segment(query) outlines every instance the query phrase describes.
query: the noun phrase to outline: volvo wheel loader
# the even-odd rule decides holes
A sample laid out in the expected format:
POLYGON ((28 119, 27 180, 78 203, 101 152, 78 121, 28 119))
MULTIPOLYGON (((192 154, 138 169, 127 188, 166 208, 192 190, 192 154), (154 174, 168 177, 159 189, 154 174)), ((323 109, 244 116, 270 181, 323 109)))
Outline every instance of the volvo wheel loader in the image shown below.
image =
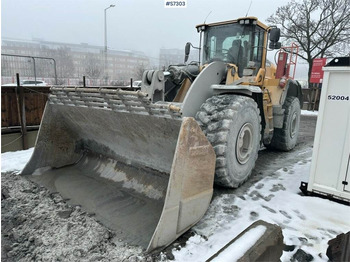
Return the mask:
MULTIPOLYGON (((132 244, 144 247, 148 252, 165 247, 201 219, 208 207, 212 197, 214 180, 217 185, 233 188, 240 186, 250 175, 262 145, 286 151, 294 147, 297 139, 300 119, 301 89, 297 82, 285 77, 286 65, 278 69, 267 60, 267 50, 280 48, 278 29, 264 25, 253 16, 217 23, 197 25, 197 29, 200 34, 200 50, 202 62, 194 62, 171 66, 166 70, 149 70, 143 73, 141 91, 126 91, 119 89, 104 87, 97 88, 53 86, 45 109, 34 152, 21 174, 53 191, 58 192, 72 204, 80 204, 85 211, 95 214, 97 220, 115 231, 118 237, 132 244)), ((191 43, 186 45, 186 57, 188 57, 191 43)))

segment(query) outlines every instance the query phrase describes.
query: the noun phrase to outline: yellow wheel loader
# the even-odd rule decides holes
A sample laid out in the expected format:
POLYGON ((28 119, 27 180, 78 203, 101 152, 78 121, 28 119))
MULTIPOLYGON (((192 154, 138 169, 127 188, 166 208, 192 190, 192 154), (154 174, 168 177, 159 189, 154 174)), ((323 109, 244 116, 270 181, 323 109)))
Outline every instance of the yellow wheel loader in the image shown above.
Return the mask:
MULTIPOLYGON (((295 145, 298 134, 300 115, 301 88, 298 83, 285 77, 276 78, 276 72, 286 72, 286 64, 279 70, 266 59, 267 50, 280 48, 278 29, 266 26, 252 16, 239 19, 225 22, 198 25, 197 29, 200 34, 200 52, 203 61, 171 66, 166 71, 150 70, 143 73, 141 91, 127 91, 105 87, 93 88, 53 86, 46 106, 34 152, 22 173, 53 192, 58 192, 72 204, 81 205, 84 210, 95 214, 96 218, 129 243, 144 247, 148 252, 165 247, 200 220, 208 208, 212 196, 214 179, 218 185, 234 188, 242 184, 251 174, 261 145, 286 151, 292 149, 295 145)), ((189 55, 191 44, 187 43, 185 57, 189 55)))

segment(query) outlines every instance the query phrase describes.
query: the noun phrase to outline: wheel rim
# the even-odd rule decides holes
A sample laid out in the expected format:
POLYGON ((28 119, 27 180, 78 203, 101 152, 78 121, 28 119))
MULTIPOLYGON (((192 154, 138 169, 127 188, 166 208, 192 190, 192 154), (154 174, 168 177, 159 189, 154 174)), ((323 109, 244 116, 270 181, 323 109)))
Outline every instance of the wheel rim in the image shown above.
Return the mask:
POLYGON ((247 123, 242 126, 242 127, 239 132, 237 139, 236 146, 236 153, 237 159, 240 164, 245 164, 249 159, 250 158, 253 147, 253 128, 252 124, 248 123, 247 123))
POLYGON ((296 136, 297 130, 297 114, 295 111, 294 114, 292 116, 290 127, 290 137, 293 138, 294 138, 295 134, 296 136))

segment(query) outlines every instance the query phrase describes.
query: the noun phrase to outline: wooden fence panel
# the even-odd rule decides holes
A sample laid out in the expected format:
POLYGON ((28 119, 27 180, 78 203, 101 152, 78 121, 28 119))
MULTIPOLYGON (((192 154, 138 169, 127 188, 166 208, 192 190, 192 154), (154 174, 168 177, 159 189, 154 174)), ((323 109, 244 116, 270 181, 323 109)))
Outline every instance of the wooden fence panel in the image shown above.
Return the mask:
POLYGON ((2 127, 20 126, 19 115, 16 96, 15 87, 2 87, 1 90, 1 113, 2 127))
MULTIPOLYGON (((24 87, 24 98, 26 117, 26 126, 36 126, 40 125, 41 120, 47 99, 49 92, 49 87, 34 86, 32 87, 24 87)), ((18 104, 16 93, 16 86, 2 86, 1 89, 1 120, 2 128, 20 126, 20 121, 19 117, 18 104)))

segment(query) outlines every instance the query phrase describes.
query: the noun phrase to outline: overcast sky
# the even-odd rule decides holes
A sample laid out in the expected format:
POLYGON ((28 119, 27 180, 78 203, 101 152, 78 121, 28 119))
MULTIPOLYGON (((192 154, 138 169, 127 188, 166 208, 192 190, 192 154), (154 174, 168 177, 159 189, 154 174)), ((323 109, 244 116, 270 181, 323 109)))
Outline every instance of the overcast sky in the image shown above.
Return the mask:
MULTIPOLYGON (((202 23, 208 15, 206 23, 235 19, 246 15, 250 4, 250 0, 241 1, 237 0, 187 0, 187 8, 164 8, 164 0, 27 0, 1 0, 1 23, 2 37, 31 40, 33 38, 38 38, 49 41, 73 43, 85 43, 104 46, 104 9, 114 3, 115 7, 107 10, 108 47, 112 49, 142 51, 150 57, 158 57, 159 48, 184 48, 185 43, 189 41, 196 45, 200 41, 194 25, 202 23)), ((288 0, 253 0, 248 15, 257 17, 263 22, 280 7, 289 2, 288 0)))

